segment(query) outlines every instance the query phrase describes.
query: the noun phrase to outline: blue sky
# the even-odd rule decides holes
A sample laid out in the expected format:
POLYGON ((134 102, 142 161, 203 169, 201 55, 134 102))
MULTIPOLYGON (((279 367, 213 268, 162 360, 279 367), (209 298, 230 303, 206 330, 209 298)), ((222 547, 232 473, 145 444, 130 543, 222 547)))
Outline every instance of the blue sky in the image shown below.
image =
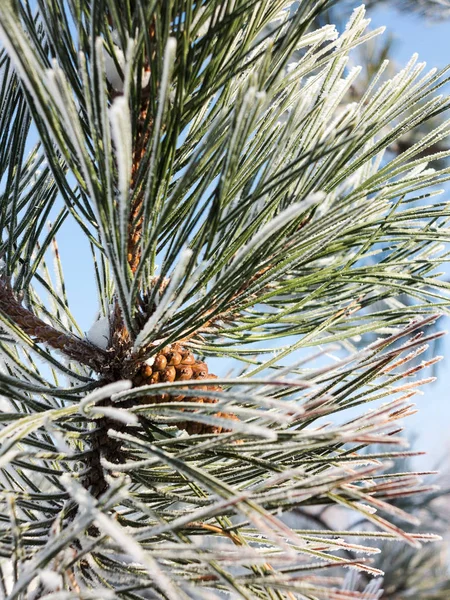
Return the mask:
POLYGON ((415 13, 400 12, 389 9, 387 5, 383 4, 371 12, 372 23, 375 28, 385 24, 387 32, 391 32, 395 37, 396 41, 395 52, 395 58, 399 64, 405 63, 414 52, 418 52, 421 60, 426 60, 428 67, 445 67, 450 61, 450 19, 431 23, 415 13))
MULTIPOLYGON (((400 13, 383 5, 371 13, 373 27, 384 25, 388 28, 386 32, 394 35, 395 43, 393 55, 398 66, 403 66, 414 52, 418 52, 420 60, 427 63, 428 68, 436 67, 442 68, 450 63, 450 20, 444 20, 433 23, 429 23, 417 14, 400 13)), ((414 449, 426 450, 429 455, 416 461, 422 467, 430 467, 430 454, 433 461, 450 454, 450 334, 445 339, 438 351, 444 355, 444 360, 438 367, 438 382, 423 388, 424 395, 416 399, 418 414, 405 420, 405 426, 410 432, 413 428, 418 435, 414 449)), ((441 328, 450 329, 449 319, 442 319, 441 328)), ((450 200, 450 185, 446 197, 450 200)), ((447 264, 446 271, 450 273, 450 268, 447 264)), ((446 467, 450 468, 449 462, 446 467)))

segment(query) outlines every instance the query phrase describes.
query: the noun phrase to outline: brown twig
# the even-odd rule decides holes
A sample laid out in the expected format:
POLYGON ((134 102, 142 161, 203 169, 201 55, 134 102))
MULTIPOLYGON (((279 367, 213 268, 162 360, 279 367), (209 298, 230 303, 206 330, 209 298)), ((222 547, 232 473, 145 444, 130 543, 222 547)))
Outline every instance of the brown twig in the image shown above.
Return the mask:
POLYGON ((75 336, 61 332, 45 322, 24 306, 17 300, 9 283, 4 279, 0 279, 0 311, 5 315, 16 325, 36 342, 45 344, 64 353, 68 357, 90 367, 97 372, 101 372, 106 364, 108 357, 106 352, 75 336))
MULTIPOLYGON (((142 235, 143 218, 142 214, 143 198, 144 190, 140 190, 136 196, 131 207, 128 228, 128 237, 127 258, 131 271, 135 273, 140 262, 141 256, 140 240, 142 235)), ((147 116, 149 100, 145 97, 141 107, 136 135, 136 142, 133 154, 133 160, 130 187, 134 192, 137 182, 137 177, 142 160, 145 155, 151 132, 150 122, 147 121, 147 116)))
MULTIPOLYGON (((137 124, 135 144, 133 155, 131 178, 130 184, 131 190, 136 191, 138 173, 143 159, 147 151, 147 147, 151 136, 153 121, 149 114, 150 106, 150 98, 146 90, 142 90, 142 99, 139 116, 137 124)), ((141 256, 140 242, 142 234, 143 218, 142 211, 144 191, 142 188, 137 194, 131 207, 128 228, 128 237, 127 258, 131 271, 135 273, 140 262, 141 256)), ((155 38, 155 23, 153 20, 149 30, 149 36, 151 40, 155 38)), ((145 70, 150 74, 150 62, 148 58, 145 62, 145 70)))

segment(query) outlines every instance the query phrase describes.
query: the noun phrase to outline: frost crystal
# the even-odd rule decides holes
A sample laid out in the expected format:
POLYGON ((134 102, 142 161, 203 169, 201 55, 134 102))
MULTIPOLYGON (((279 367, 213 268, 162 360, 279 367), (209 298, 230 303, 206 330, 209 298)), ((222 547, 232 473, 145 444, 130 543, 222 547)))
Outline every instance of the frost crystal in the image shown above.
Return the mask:
POLYGON ((110 326, 108 317, 102 317, 93 323, 93 324, 87 333, 86 338, 93 344, 98 347, 102 349, 107 349, 109 344, 110 332, 110 326))
POLYGON ((56 591, 62 587, 63 581, 61 575, 53 571, 47 570, 43 570, 40 574, 40 579, 47 591, 56 591))

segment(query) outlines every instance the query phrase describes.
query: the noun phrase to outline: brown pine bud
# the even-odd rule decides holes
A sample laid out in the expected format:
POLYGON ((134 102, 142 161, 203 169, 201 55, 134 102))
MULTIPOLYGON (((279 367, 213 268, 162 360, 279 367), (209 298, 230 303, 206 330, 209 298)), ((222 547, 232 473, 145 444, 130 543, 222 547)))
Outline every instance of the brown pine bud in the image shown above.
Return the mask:
POLYGON ((159 382, 160 380, 160 372, 158 371, 154 372, 153 372, 150 378, 150 384, 155 384, 159 382))
POLYGON ((196 363, 195 358, 193 354, 186 350, 181 352, 181 356, 182 358, 181 363, 185 365, 192 365, 196 363))
MULTIPOLYGON (((218 401, 218 399, 217 398, 209 397, 205 397, 204 400, 207 403, 217 403, 218 401)), ((220 391, 223 389, 219 386, 207 386, 206 389, 210 391, 220 391)))
POLYGON ((188 421, 183 424, 184 425, 183 429, 186 429, 189 435, 194 435, 198 434, 203 433, 202 428, 203 430, 204 425, 200 423, 192 421, 188 421))
POLYGON ((175 351, 174 351, 167 353, 166 357, 167 361, 167 364, 171 366, 176 366, 180 364, 182 360, 182 357, 180 353, 175 351))
POLYGON ((193 388, 190 389, 194 389, 199 395, 198 397, 193 397, 191 396, 187 398, 187 401, 194 402, 203 403, 203 398, 200 396, 201 391, 203 391, 207 389, 207 387, 205 386, 196 386, 193 388))
MULTIPOLYGON (((187 398, 183 392, 183 390, 189 389, 185 387, 182 388, 179 388, 179 395, 173 396, 172 397, 173 401, 178 402, 187 401, 190 399, 188 398, 187 398)), ((179 380, 179 378, 177 375, 177 380, 179 380)), ((179 410, 183 410, 185 409, 181 409, 179 410)))
POLYGON ((193 378, 193 371, 191 367, 187 365, 180 365, 176 367, 177 376, 177 380, 185 381, 190 380, 193 378))
MULTIPOLYGON (((148 403, 187 402, 191 404, 190 408, 180 408, 180 412, 185 412, 187 416, 195 414, 196 410, 195 404, 214 404, 218 402, 218 398, 203 396, 204 392, 220 392, 223 388, 218 385, 207 385, 202 380, 208 379, 215 380, 217 376, 208 372, 208 366, 203 362, 196 360, 193 354, 179 343, 174 343, 165 347, 156 356, 152 365, 142 363, 133 381, 134 386, 178 382, 196 382, 193 388, 181 387, 173 390, 173 394, 165 392, 154 396, 149 396, 142 399, 148 403), (185 391, 194 389, 194 396, 187 396, 185 391)), ((189 435, 204 434, 216 434, 229 432, 229 429, 220 425, 216 426, 187 421, 176 422, 178 428, 186 430, 189 435)), ((226 419, 238 420, 234 414, 218 412, 216 416, 226 419)), ((233 443, 241 443, 240 439, 233 443)))
POLYGON ((208 377, 208 368, 206 364, 202 362, 197 362, 192 366, 193 374, 194 379, 204 379, 208 377))
MULTIPOLYGON (((232 420, 240 420, 236 416, 235 414, 219 412, 214 415, 215 416, 232 420)), ((218 433, 218 434, 232 431, 232 430, 224 428, 223 426, 212 426, 210 432, 213 433, 218 433)))
POLYGON ((153 366, 153 370, 158 371, 163 371, 166 367, 167 365, 167 361, 166 357, 162 354, 158 354, 155 359, 153 366))
POLYGON ((176 375, 176 370, 174 366, 169 366, 164 369, 164 370, 160 372, 160 381, 163 382, 171 382, 175 381, 176 375))

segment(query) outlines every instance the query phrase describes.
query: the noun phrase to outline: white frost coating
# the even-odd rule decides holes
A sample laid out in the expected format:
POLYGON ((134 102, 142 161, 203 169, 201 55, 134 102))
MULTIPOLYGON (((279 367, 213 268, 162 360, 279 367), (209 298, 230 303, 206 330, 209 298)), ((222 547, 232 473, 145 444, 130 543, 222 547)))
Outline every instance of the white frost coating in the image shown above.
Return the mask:
POLYGON ((49 419, 44 425, 49 432, 53 440, 58 451, 63 454, 67 456, 73 456, 74 452, 67 443, 62 434, 54 427, 52 422, 49 419))
POLYGON ((417 166, 408 172, 406 174, 403 180, 407 179, 411 179, 419 176, 419 175, 423 176, 427 176, 432 175, 436 172, 434 168, 427 168, 429 162, 425 162, 420 165, 417 166))
MULTIPOLYGON (((170 90, 169 86, 170 82, 170 75, 175 63, 177 42, 175 38, 169 37, 166 44, 164 53, 163 66, 158 97, 158 108, 153 128, 153 131, 157 132, 160 131, 162 119, 167 101, 170 99, 170 90)), ((155 135, 154 138, 151 154, 150 166, 148 174, 147 185, 149 189, 154 177, 155 163, 155 156, 157 145, 159 142, 159 135, 155 135)))
MULTIPOLYGON (((106 76, 109 82, 117 92, 123 92, 124 88, 124 80, 117 67, 113 57, 112 57, 103 44, 103 50, 106 76)), ((118 64, 123 74, 125 66, 125 57, 123 51, 115 44, 113 44, 113 50, 118 64)))
MULTIPOLYGON (((116 91, 123 94, 129 88, 126 81, 127 75, 127 71, 131 71, 130 67, 132 66, 135 39, 128 39, 128 45, 126 51, 127 55, 126 57, 120 42, 120 38, 117 31, 113 31, 111 35, 114 43, 112 48, 117 64, 113 56, 109 53, 109 49, 105 45, 103 38, 97 38, 101 40, 103 57, 105 68, 105 74, 107 79, 116 91), (122 75, 117 67, 121 69, 122 75)), ((141 83, 142 89, 146 87, 150 80, 150 71, 143 68, 142 71, 141 83)))
MULTIPOLYGON (((198 29, 196 33, 196 37, 202 37, 208 33, 210 27, 211 21, 211 16, 205 20, 205 21, 198 29)), ((191 28, 193 29, 197 27, 206 9, 202 6, 197 13, 197 14, 192 22, 191 28)))
POLYGON ((16 458, 20 453, 19 451, 15 450, 10 450, 0 457, 0 469, 4 468, 16 458))
POLYGON ((134 414, 126 410, 112 407, 95 407, 90 410, 89 413, 93 418, 98 417, 106 416, 116 421, 120 422, 124 424, 138 424, 138 417, 134 414))
POLYGON ((155 559, 142 548, 142 546, 117 523, 98 510, 95 521, 101 530, 112 538, 119 546, 124 551, 131 557, 139 563, 143 565, 161 590, 169 600, 176 600, 180 598, 179 591, 175 587, 173 583, 161 569, 155 559))
POLYGON ((368 513, 372 514, 376 514, 377 513, 377 509, 374 507, 361 502, 354 502, 353 504, 355 508, 357 508, 363 510, 368 513))
POLYGON ((149 366, 153 366, 153 365, 155 361, 155 357, 154 356, 145 360, 144 363, 145 364, 149 366))
POLYGON ((108 348, 110 335, 110 325, 108 317, 103 317, 95 321, 87 333, 86 336, 89 342, 98 347, 105 350, 108 348))
POLYGON ((314 44, 321 43, 328 41, 336 41, 340 36, 335 26, 330 24, 303 36, 301 38, 296 45, 295 48, 297 50, 306 46, 310 46, 314 44))
POLYGON ((365 7, 364 5, 360 5, 359 7, 354 8, 350 17, 345 27, 345 32, 349 31, 353 27, 365 16, 365 7))
POLYGON ((297 69, 300 64, 300 61, 294 61, 287 64, 286 69, 287 73, 290 73, 296 69, 297 69))
POLYGON ((189 437, 189 434, 184 430, 178 430, 175 434, 176 437, 179 438, 185 438, 189 437))
POLYGON ((115 99, 109 111, 109 115, 112 138, 114 142, 116 153, 118 171, 119 187, 119 209, 121 237, 124 251, 126 242, 128 221, 129 193, 129 184, 131 176, 132 162, 132 142, 131 121, 128 100, 126 96, 122 96, 115 99))
POLYGON ((275 233, 286 225, 300 214, 310 207, 318 203, 325 198, 324 192, 317 192, 310 195, 300 202, 294 204, 283 211, 269 223, 268 223, 253 237, 252 241, 245 245, 237 254, 229 269, 235 269, 237 264, 250 252, 254 250, 265 242, 269 236, 275 233))
POLYGON ((268 24, 272 29, 286 22, 292 9, 292 7, 295 3, 294 1, 290 1, 272 18, 268 24))
POLYGON ((12 407, 11 403, 10 402, 7 397, 3 396, 0 396, 0 413, 5 412, 7 412, 11 411, 12 407))
POLYGON ((67 473, 63 473, 59 480, 71 496, 77 503, 81 507, 89 514, 95 511, 97 503, 96 499, 67 473))
POLYGON ((132 384, 131 380, 121 380, 119 381, 110 383, 100 388, 95 390, 89 394, 80 402, 79 407, 80 412, 86 412, 86 407, 90 404, 94 404, 99 401, 103 399, 108 398, 114 395, 132 388, 132 384))
POLYGON ((185 274, 187 266, 192 256, 193 252, 186 248, 181 254, 180 259, 170 279, 170 282, 155 312, 138 335, 134 345, 134 349, 139 348, 161 320, 162 316, 169 311, 169 305, 171 314, 184 300, 184 294, 177 289, 185 274))
POLYGON ((49 570, 44 570, 40 572, 40 579, 43 585, 46 589, 46 591, 55 591, 62 588, 63 584, 63 580, 61 575, 53 571, 49 570))

